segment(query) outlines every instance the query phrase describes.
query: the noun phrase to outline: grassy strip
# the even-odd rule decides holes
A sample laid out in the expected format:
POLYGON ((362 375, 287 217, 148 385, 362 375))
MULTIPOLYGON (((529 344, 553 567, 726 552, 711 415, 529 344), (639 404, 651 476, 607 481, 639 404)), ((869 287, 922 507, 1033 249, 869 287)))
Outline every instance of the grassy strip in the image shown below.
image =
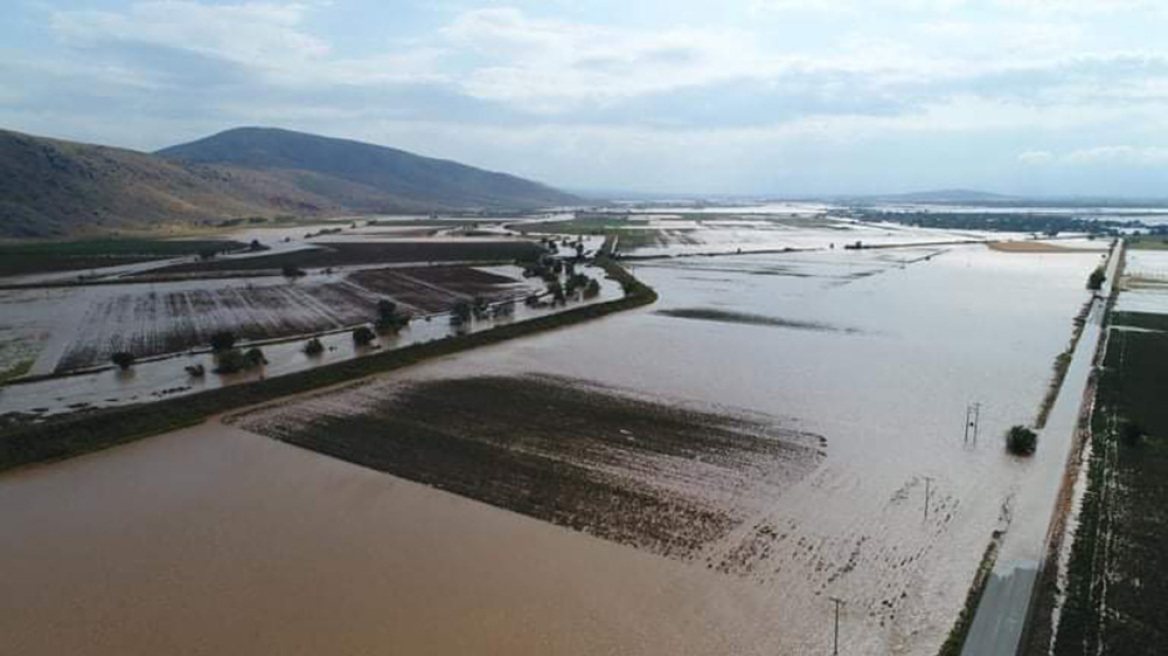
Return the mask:
POLYGON ((21 361, 6 370, 0 371, 0 383, 15 379, 25 375, 32 367, 35 362, 35 358, 30 358, 21 361))
POLYGON ((1168 236, 1160 235, 1145 235, 1139 236, 1127 237, 1126 240, 1130 248, 1145 250, 1168 250, 1168 236))
POLYGON ((1060 391, 1073 358, 1073 354, 1082 335, 1086 320, 1094 300, 1089 300, 1073 321, 1074 325, 1072 337, 1066 349, 1057 356, 1053 368, 1054 372, 1048 389, 1040 405, 1035 424, 1036 429, 1044 428, 1060 391))
POLYGON ((1002 535, 1001 531, 995 531, 992 540, 987 546, 967 595, 965 603, 949 635, 939 651, 937 656, 960 656, 981 600, 987 585, 997 557, 1002 535))
POLYGON ((215 389, 188 396, 149 403, 75 414, 33 425, 7 430, 0 434, 0 471, 34 463, 64 459, 196 424, 213 415, 344 382, 413 365, 437 357, 457 353, 571 325, 655 302, 657 294, 613 261, 603 257, 595 262, 624 288, 626 295, 622 299, 573 308, 560 313, 497 327, 485 331, 412 345, 274 378, 215 389))
POLYGON ((4 276, 59 271, 83 270, 198 254, 204 251, 220 252, 242 248, 244 243, 226 240, 203 240, 179 241, 132 239, 102 239, 97 240, 62 242, 25 242, 0 244, 0 276, 4 276))

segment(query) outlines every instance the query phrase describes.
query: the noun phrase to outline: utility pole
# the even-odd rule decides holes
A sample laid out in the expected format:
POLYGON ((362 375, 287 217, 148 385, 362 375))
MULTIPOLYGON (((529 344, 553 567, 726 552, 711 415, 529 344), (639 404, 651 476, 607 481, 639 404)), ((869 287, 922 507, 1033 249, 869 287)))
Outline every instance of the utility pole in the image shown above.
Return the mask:
POLYGON ((926 491, 924 509, 924 519, 927 523, 930 502, 931 498, 931 484, 934 479, 926 475, 924 478, 926 485, 926 491))
POLYGON ((972 442, 976 446, 980 425, 980 410, 981 406, 980 402, 972 402, 967 405, 966 421, 965 422, 963 443, 968 445, 972 442))
POLYGON ((834 597, 828 597, 835 605, 834 635, 833 646, 833 656, 838 656, 839 652, 838 648, 840 611, 841 606, 845 603, 842 599, 834 597))

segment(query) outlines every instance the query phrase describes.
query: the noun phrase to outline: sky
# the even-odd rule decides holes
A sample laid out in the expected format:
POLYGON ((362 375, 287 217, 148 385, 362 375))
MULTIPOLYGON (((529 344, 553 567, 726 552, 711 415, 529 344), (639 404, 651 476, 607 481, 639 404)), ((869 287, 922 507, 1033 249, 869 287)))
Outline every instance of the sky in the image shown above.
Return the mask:
POLYGON ((1161 0, 550 0, 531 2, 317 0, 252 2, 197 0, 4 0, 0 13, 0 128, 150 151, 242 125, 272 126, 366 141, 521 175, 573 190, 788 196, 885 193, 969 187, 1009 194, 1168 197, 1168 3, 1161 0))

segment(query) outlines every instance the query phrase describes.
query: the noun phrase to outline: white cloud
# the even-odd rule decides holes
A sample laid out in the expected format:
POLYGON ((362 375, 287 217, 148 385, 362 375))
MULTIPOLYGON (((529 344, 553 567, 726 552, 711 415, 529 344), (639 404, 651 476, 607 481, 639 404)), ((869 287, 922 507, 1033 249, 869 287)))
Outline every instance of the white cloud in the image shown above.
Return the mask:
POLYGON ((361 58, 333 58, 331 43, 305 30, 311 13, 327 5, 320 2, 244 2, 237 4, 206 4, 192 0, 150 0, 133 4, 123 13, 108 11, 57 11, 52 14, 52 27, 60 39, 73 46, 82 48, 109 45, 140 45, 190 52, 215 60, 225 61, 260 74, 269 82, 292 86, 328 84, 369 84, 441 80, 442 76, 437 70, 444 51, 433 47, 418 47, 361 58))
POLYGON ((1063 156, 1060 160, 1069 164, 1082 165, 1112 164, 1146 166, 1159 166, 1168 163, 1168 147, 1160 147, 1117 145, 1115 146, 1101 146, 1073 151, 1063 156))
POLYGON ((1017 159, 1022 163, 1035 166, 1059 165, 1081 167, 1115 166, 1126 167, 1156 167, 1168 164, 1168 147, 1152 146, 1108 145, 1072 150, 1059 154, 1043 150, 1034 150, 1021 153, 1017 159))
POLYGON ((1024 164, 1031 165, 1041 165, 1049 163, 1055 159, 1054 154, 1048 151, 1038 150, 1031 150, 1018 154, 1018 161, 1024 164))

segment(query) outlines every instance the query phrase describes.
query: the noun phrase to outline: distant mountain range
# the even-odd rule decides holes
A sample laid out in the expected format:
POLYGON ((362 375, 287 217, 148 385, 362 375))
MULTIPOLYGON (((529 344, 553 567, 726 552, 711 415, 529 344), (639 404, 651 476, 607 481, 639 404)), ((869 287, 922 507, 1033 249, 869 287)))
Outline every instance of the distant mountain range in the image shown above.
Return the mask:
POLYGON ((975 190, 963 189, 945 189, 928 191, 883 195, 867 196, 861 199, 866 200, 876 200, 890 202, 923 203, 996 203, 1023 200, 1019 197, 975 190))
POLYGON ((518 210, 578 203, 579 198, 530 180, 376 145, 268 128, 239 128, 151 154, 118 148, 63 141, 0 130, 0 236, 19 237, 67 236, 119 229, 156 229, 186 226, 196 222, 248 217, 325 216, 352 213, 422 212, 481 209, 518 210))

